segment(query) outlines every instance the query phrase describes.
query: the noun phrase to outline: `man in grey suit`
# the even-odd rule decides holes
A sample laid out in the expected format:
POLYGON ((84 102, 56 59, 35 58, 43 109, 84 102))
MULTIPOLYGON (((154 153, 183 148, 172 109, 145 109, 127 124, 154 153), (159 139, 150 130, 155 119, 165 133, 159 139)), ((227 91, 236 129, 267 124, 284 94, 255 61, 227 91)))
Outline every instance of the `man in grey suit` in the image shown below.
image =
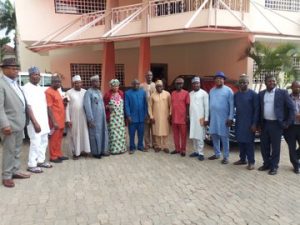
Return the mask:
POLYGON ((30 175, 23 173, 19 171, 20 167, 20 155, 23 139, 23 131, 26 124, 26 101, 24 96, 16 80, 18 74, 19 66, 14 58, 3 59, 3 62, 0 66, 2 71, 0 74, 0 134, 3 146, 2 176, 2 182, 5 187, 9 187, 11 188, 15 186, 13 179, 19 178, 20 179, 29 178, 30 175))

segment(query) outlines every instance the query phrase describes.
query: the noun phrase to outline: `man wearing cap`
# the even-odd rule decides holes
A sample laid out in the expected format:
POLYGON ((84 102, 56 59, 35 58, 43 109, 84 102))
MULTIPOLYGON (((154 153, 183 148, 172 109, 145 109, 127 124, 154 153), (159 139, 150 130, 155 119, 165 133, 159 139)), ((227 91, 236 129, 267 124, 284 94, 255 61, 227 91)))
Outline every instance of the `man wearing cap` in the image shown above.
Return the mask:
POLYGON ((235 131, 236 137, 239 147, 240 154, 239 155, 240 159, 232 164, 237 165, 244 165, 248 163, 247 170, 253 170, 255 162, 254 151, 254 142, 255 134, 258 122, 259 114, 259 102, 258 95, 252 89, 248 89, 249 81, 249 77, 244 74, 239 77, 239 90, 234 96, 234 104, 236 111, 235 131))
MULTIPOLYGON (((146 150, 153 146, 155 141, 154 138, 152 130, 152 125, 150 122, 150 118, 148 114, 147 115, 145 120, 144 129, 144 135, 145 147, 144 149, 146 150), (151 142, 152 139, 152 144, 151 142)), ((145 82, 141 84, 141 88, 143 88, 146 93, 147 99, 148 104, 149 102, 150 96, 156 91, 154 82, 152 82, 153 77, 153 73, 150 71, 148 71, 145 76, 145 82)))
POLYGON ((269 170, 268 175, 277 175, 278 165, 280 160, 281 138, 283 134, 284 129, 287 129, 292 123, 295 118, 295 111, 293 103, 287 91, 282 89, 276 88, 276 78, 272 75, 268 75, 270 76, 266 76, 265 81, 266 89, 259 93, 260 115, 261 139, 261 152, 263 159, 263 165, 257 169, 260 171, 264 171, 269 170))
POLYGON ((209 128, 209 132, 212 138, 214 150, 215 154, 208 159, 213 160, 220 158, 221 154, 220 144, 222 141, 223 151, 223 157, 222 164, 228 164, 229 152, 229 129, 232 124, 234 111, 233 93, 231 89, 227 86, 223 84, 226 78, 225 74, 222 72, 217 72, 214 77, 215 81, 215 87, 211 89, 209 95, 210 121, 209 128))
POLYGON ((39 84, 41 78, 39 69, 34 66, 28 69, 29 77, 29 82, 24 85, 23 89, 28 105, 28 110, 30 119, 30 123, 28 124, 27 129, 28 135, 30 139, 30 146, 28 160, 28 168, 27 170, 33 173, 39 173, 43 172, 41 167, 46 168, 50 168, 53 166, 51 164, 45 161, 45 157, 46 151, 48 144, 48 135, 50 131, 48 122, 47 103, 45 93, 43 88, 39 84))
POLYGON ((138 144, 137 149, 141 151, 146 151, 148 150, 144 150, 143 142, 144 130, 144 125, 145 119, 148 114, 148 110, 146 92, 142 89, 140 89, 140 84, 138 80, 134 79, 132 82, 132 89, 129 90, 125 92, 125 113, 127 120, 130 140, 129 153, 133 154, 136 148, 135 141, 135 134, 137 130, 138 142, 138 144))
POLYGON ((181 89, 183 88, 184 80, 181 78, 177 78, 175 81, 175 89, 177 89, 173 91, 171 95, 172 115, 172 125, 173 135, 175 146, 175 150, 171 152, 171 154, 175 154, 179 153, 180 155, 184 157, 186 153, 186 133, 187 125, 186 127, 187 116, 187 112, 190 101, 189 93, 185 90, 181 89))
POLYGON ((87 156, 90 152, 90 145, 88 131, 87 122, 83 105, 84 97, 86 90, 82 88, 82 84, 80 75, 76 75, 72 77, 73 87, 65 93, 69 100, 68 104, 66 108, 66 124, 70 132, 68 132, 68 136, 70 151, 72 152, 74 160, 78 159, 80 155, 87 156))
POLYGON ((18 75, 19 66, 14 58, 8 58, 3 60, 2 64, 0 66, 2 71, 0 74, 0 135, 3 146, 2 167, 2 182, 5 187, 13 188, 15 185, 13 178, 28 178, 31 176, 20 172, 20 159, 21 149, 23 141, 23 131, 26 124, 26 101, 24 96, 16 80, 18 75))
POLYGON ((99 77, 100 76, 96 75, 91 77, 91 87, 86 92, 84 96, 83 107, 84 105, 85 114, 87 119, 89 136, 91 152, 92 156, 99 159, 103 156, 109 156, 108 150, 109 152, 108 139, 108 130, 106 120, 105 110, 104 105, 102 93, 99 89, 100 87, 99 77))
POLYGON ((170 153, 167 145, 167 141, 169 133, 169 121, 171 114, 171 98, 169 92, 163 90, 163 83, 161 80, 157 80, 155 84, 156 84, 156 92, 155 92, 150 96, 148 110, 150 118, 150 120, 153 126, 153 132, 155 140, 155 144, 154 148, 155 152, 158 152, 162 150, 166 153, 170 153))
POLYGON ((194 148, 194 152, 189 156, 192 157, 198 157, 199 160, 202 161, 204 160, 204 153, 203 153, 205 133, 205 127, 208 123, 209 115, 209 100, 208 95, 204 90, 200 89, 200 79, 199 77, 195 77, 192 79, 192 83, 193 91, 190 92, 190 139, 192 139, 194 148))
POLYGON ((57 76, 52 76, 51 81, 51 86, 45 91, 46 95, 48 109, 48 113, 50 128, 51 129, 49 141, 50 161, 56 163, 60 163, 64 160, 68 160, 69 157, 63 156, 62 149, 62 143, 63 135, 65 124, 65 108, 64 104, 63 99, 58 89, 61 87, 61 79, 57 76))

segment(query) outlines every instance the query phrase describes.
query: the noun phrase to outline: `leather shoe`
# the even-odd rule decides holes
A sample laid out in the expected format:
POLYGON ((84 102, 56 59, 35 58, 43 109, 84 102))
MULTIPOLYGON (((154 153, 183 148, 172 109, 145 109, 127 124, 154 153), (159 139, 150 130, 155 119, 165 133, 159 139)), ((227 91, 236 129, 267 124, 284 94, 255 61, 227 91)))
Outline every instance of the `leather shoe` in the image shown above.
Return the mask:
POLYGON ((212 160, 219 159, 221 157, 219 156, 213 155, 211 156, 207 159, 212 160))
POLYGON ((276 175, 277 173, 277 169, 272 169, 267 173, 270 175, 276 175))
POLYGON ((15 179, 25 179, 30 178, 30 175, 29 174, 21 173, 16 173, 14 174, 13 174, 12 178, 15 179))
POLYGON ((264 165, 258 168, 259 171, 265 171, 269 169, 270 168, 264 165))
POLYGON ((189 157, 198 157, 200 155, 196 152, 194 152, 190 154, 189 157))
POLYGON ((57 163, 62 163, 62 160, 58 158, 54 159, 50 159, 50 162, 57 163))
POLYGON ((235 165, 246 165, 247 163, 247 162, 243 160, 239 160, 233 163, 235 165))
POLYGON ((16 185, 15 184, 13 180, 11 179, 4 179, 3 178, 2 183, 5 187, 12 188, 16 185))
POLYGON ((159 148, 154 148, 154 151, 157 153, 161 151, 161 149, 159 148))
POLYGON ((250 170, 256 169, 255 168, 254 164, 248 164, 248 166, 246 167, 249 171, 250 170))
POLYGON ((69 158, 65 156, 57 157, 61 160, 69 160, 69 158))
POLYGON ((182 157, 185 157, 186 155, 186 153, 184 152, 182 152, 180 153, 182 157))
POLYGON ((295 174, 299 174, 300 173, 298 168, 295 168, 294 171, 295 174))
POLYGON ((203 155, 199 155, 198 158, 198 160, 203 161, 205 159, 203 155))
POLYGON ((166 153, 169 153, 169 149, 165 148, 162 150, 166 153))
POLYGON ((223 164, 228 164, 229 163, 228 159, 224 158, 221 162, 223 164))
POLYGON ((170 153, 171 154, 176 154, 180 153, 176 150, 175 150, 170 153))

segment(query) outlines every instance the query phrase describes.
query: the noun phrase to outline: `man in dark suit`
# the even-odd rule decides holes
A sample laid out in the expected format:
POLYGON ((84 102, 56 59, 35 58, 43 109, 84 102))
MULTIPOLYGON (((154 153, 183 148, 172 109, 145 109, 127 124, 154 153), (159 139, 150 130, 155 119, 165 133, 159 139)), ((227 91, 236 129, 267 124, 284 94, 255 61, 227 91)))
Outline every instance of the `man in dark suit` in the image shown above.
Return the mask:
POLYGON ((293 120, 295 117, 294 106, 292 101, 287 91, 282 89, 276 88, 276 80, 274 76, 267 76, 265 79, 266 90, 264 90, 259 93, 260 107, 260 115, 261 137, 261 152, 263 159, 263 165, 257 170, 262 171, 269 170, 269 175, 276 175, 280 158, 280 152, 281 138, 284 129, 287 129, 290 124, 292 124, 293 120))
POLYGON ((18 74, 19 66, 14 58, 3 59, 3 62, 0 66, 2 70, 2 73, 0 73, 0 135, 2 142, 3 146, 2 177, 2 182, 5 187, 10 187, 10 188, 15 186, 13 178, 29 178, 30 175, 23 173, 19 172, 20 166, 20 154, 23 141, 23 131, 26 124, 26 101, 24 96, 16 80, 18 74))

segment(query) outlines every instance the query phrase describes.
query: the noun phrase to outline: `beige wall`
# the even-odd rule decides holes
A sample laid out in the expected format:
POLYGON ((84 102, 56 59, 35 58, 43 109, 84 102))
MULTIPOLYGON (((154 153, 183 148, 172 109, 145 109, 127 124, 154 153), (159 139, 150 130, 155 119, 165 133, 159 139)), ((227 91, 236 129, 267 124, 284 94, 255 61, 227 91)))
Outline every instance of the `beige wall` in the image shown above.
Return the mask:
MULTIPOLYGON (((228 78, 237 79, 240 74, 249 72, 251 69, 251 62, 246 58, 240 59, 244 54, 245 50, 248 45, 248 38, 240 38, 236 39, 189 44, 162 46, 156 46, 151 48, 151 63, 163 63, 168 64, 168 80, 169 85, 175 77, 181 74, 198 74, 203 76, 212 75, 219 70, 224 71, 228 78)), ((71 82, 70 71, 70 63, 102 63, 102 52, 100 47, 85 46, 69 49, 51 51, 50 56, 49 56, 51 72, 56 72, 64 75, 63 84, 66 87, 70 87, 71 82)), ((137 77, 138 69, 138 63, 139 50, 138 47, 117 49, 115 54, 116 60, 116 64, 125 64, 125 85, 129 86, 132 80, 137 77)))

